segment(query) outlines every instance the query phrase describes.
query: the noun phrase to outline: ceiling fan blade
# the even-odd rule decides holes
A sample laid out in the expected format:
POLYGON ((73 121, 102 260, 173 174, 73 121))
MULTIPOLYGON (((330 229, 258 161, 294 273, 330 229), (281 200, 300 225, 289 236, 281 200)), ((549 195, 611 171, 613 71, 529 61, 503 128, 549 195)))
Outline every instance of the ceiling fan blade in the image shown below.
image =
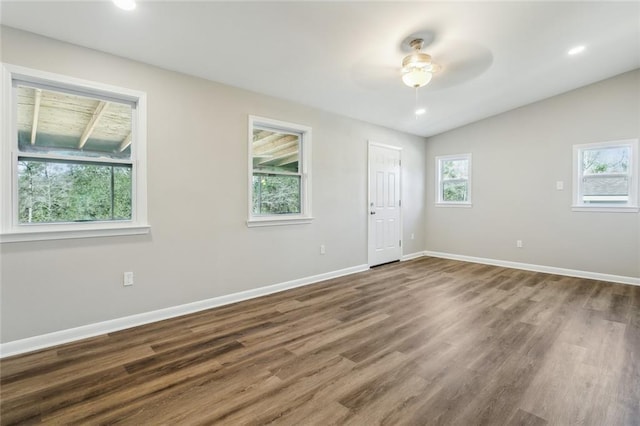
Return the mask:
POLYGON ((429 90, 439 90, 462 84, 480 76, 490 67, 493 62, 493 55, 490 50, 471 42, 456 41, 448 42, 444 41, 432 50, 432 55, 438 67, 431 82, 428 86, 429 90))

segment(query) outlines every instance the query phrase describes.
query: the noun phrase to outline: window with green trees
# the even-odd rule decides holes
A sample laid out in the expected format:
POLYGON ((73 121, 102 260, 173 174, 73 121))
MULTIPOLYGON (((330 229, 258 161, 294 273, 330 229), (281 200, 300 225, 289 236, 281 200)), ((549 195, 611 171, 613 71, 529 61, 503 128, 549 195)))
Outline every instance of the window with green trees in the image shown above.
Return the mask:
POLYGON ((436 157, 436 204, 466 205, 470 205, 471 201, 471 154, 462 154, 460 155, 453 155, 436 157))
POLYGON ((638 140, 623 140, 574 146, 574 207, 597 208, 636 208, 638 190, 637 161, 638 140))
POLYGON ((300 159, 302 134, 260 126, 254 126, 252 148, 253 185, 252 210, 254 215, 266 215, 299 214, 301 210, 300 197, 301 165, 300 159))
POLYGON ((132 211, 131 201, 132 165, 111 165, 84 163, 49 161, 21 158, 18 163, 18 213, 19 223, 46 223, 90 221, 130 220, 132 211))
POLYGON ((18 224, 101 221, 130 220, 132 216, 132 170, 131 151, 132 105, 61 91, 46 89, 26 84, 17 84, 18 103, 17 107, 18 127, 18 224))
POLYGON ((11 108, 3 108, 3 118, 14 130, 12 137, 4 139, 1 144, 3 155, 0 164, 4 176, 12 176, 2 182, 3 206, 1 241, 5 242, 43 239, 74 238, 87 236, 137 234, 149 232, 146 222, 146 133, 145 129, 146 95, 140 92, 4 64, 3 90, 10 91, 11 108))
POLYGON ((253 226, 268 224, 281 224, 287 221, 306 220, 310 219, 310 198, 309 194, 310 164, 309 158, 311 138, 311 129, 304 126, 263 118, 250 116, 250 208, 248 225, 253 226))

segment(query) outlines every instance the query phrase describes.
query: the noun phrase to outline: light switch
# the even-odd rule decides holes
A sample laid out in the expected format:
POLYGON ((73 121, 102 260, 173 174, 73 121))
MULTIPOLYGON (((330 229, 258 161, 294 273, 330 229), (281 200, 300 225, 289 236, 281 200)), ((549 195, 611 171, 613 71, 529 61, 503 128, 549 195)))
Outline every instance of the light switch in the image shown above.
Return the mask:
POLYGON ((562 181, 557 181, 556 184, 556 189, 559 190, 563 190, 564 188, 564 182, 562 181))

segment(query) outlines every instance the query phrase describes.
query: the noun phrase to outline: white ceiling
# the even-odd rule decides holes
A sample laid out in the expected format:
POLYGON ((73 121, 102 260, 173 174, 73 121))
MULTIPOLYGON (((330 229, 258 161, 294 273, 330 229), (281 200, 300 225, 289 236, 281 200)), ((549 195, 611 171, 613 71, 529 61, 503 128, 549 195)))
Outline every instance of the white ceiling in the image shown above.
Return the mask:
POLYGON ((35 2, 2 0, 0 19, 2 24, 170 69, 308 105, 414 134, 428 136, 640 67, 640 2, 267 2, 194 2, 174 1, 140 2, 133 12, 122 11, 109 2, 35 2), (434 39, 424 48, 443 69, 427 87, 418 90, 418 103, 428 109, 427 114, 415 118, 415 93, 401 82, 400 66, 404 53, 401 48, 402 41, 414 33, 422 33, 434 39), (571 57, 566 52, 579 43, 587 46, 584 53, 571 57))

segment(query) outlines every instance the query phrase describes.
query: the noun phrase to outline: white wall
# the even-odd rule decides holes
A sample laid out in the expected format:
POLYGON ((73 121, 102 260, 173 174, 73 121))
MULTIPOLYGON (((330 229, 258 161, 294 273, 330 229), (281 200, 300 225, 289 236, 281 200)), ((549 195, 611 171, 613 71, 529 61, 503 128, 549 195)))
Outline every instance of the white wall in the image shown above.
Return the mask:
POLYGON ((367 260, 367 140, 403 147, 404 254, 424 250, 425 139, 412 136, 278 99, 195 78, 19 31, 2 27, 1 61, 9 63, 148 92, 148 171, 150 235, 2 244, 1 248, 1 342, 5 342, 232 293, 364 264, 367 260), (313 127, 313 217, 313 224, 247 229, 247 116, 251 114, 308 125, 313 127), (135 272, 135 286, 124 289, 121 283, 123 270, 135 272), (319 256, 319 244, 326 244, 327 255, 319 256))
POLYGON ((427 139, 426 160, 427 176, 426 249, 432 251, 631 277, 640 277, 640 213, 614 213, 572 212, 572 145, 640 137, 640 71, 637 70, 508 112, 427 139), (473 207, 469 209, 435 207, 435 176, 434 171, 435 155, 473 153, 473 207), (565 190, 556 191, 556 181, 563 181, 565 190), (514 246, 517 239, 523 240, 524 247, 519 249, 514 246))

